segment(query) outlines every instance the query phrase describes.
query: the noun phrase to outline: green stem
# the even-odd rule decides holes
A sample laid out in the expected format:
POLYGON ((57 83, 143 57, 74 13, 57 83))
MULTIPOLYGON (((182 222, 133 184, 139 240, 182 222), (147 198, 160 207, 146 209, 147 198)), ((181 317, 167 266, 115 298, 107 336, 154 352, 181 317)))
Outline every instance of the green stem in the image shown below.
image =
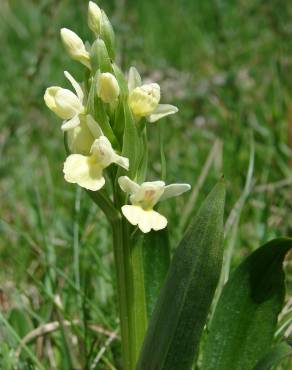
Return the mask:
POLYGON ((122 354, 124 366, 124 370, 135 370, 136 365, 140 351, 147 327, 147 311, 144 280, 143 253, 143 238, 139 237, 135 238, 130 237, 132 229, 131 225, 123 218, 118 210, 121 205, 119 201, 119 193, 115 193, 115 205, 111 200, 106 193, 101 191, 97 192, 87 191, 90 196, 103 211, 107 217, 112 227, 114 252, 117 278, 117 285, 119 309, 122 343, 122 354))
POLYGON ((122 342, 122 350, 124 366, 124 370, 134 370, 136 365, 141 347, 147 327, 147 314, 145 298, 142 242, 131 246, 130 239, 129 225, 123 219, 119 218, 113 225, 113 236, 115 259, 117 275, 117 284, 119 303, 120 319, 122 342))

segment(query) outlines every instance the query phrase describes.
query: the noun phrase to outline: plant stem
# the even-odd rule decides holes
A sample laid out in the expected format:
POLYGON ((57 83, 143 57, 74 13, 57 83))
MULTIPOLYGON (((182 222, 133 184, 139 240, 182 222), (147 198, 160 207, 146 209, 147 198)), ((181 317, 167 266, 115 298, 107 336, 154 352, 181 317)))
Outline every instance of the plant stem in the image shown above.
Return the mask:
POLYGON ((147 326, 147 315, 145 299, 144 278, 143 264, 142 243, 131 245, 130 240, 130 235, 129 226, 122 218, 118 218, 115 222, 112 223, 113 229, 113 239, 115 259, 117 275, 117 285, 119 305, 122 343, 122 351, 124 366, 124 370, 134 370, 137 362, 140 350, 147 326))
POLYGON ((125 370, 135 370, 136 365, 140 351, 147 327, 147 311, 144 282, 143 249, 143 238, 139 237, 131 238, 132 227, 121 215, 118 210, 120 207, 119 193, 114 193, 115 205, 110 199, 105 192, 95 192, 87 191, 90 196, 103 211, 107 217, 112 227, 113 237, 113 244, 117 278, 117 284, 119 311, 122 342, 122 355, 125 370))

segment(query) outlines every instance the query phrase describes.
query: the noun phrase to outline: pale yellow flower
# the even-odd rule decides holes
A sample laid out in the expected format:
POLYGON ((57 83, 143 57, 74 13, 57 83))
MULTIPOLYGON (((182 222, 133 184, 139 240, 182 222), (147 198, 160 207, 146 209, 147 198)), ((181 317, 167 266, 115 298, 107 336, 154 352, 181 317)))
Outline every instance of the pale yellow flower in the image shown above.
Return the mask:
POLYGON ((129 222, 133 225, 138 226, 143 233, 148 233, 152 229, 156 231, 165 228, 167 225, 167 219, 162 215, 156 211, 153 210, 154 206, 159 202, 179 195, 187 191, 191 188, 189 184, 173 184, 166 186, 163 181, 145 182, 140 185, 131 180, 126 176, 121 176, 118 180, 120 186, 123 191, 130 194, 130 199, 131 205, 124 205, 122 208, 122 212, 129 222))
POLYGON ((97 95, 101 98, 103 102, 108 103, 112 103, 116 101, 120 93, 120 89, 117 81, 114 75, 108 72, 104 72, 106 73, 100 73, 98 77, 97 84, 97 95))
POLYGON ((149 122, 155 122, 164 117, 176 113, 178 110, 178 108, 172 105, 166 104, 159 104, 160 98, 160 86, 156 83, 142 84, 141 78, 135 67, 131 67, 129 72, 128 85, 129 92, 128 101, 129 106, 132 112, 138 119, 142 117, 146 117, 149 122))
POLYGON ((66 71, 64 73, 66 78, 70 81, 72 85, 75 90, 76 94, 71 91, 70 90, 55 86, 47 88, 44 97, 45 102, 48 107, 57 115, 64 120, 64 121, 61 127, 63 131, 69 130, 76 127, 80 124, 80 115, 85 114, 85 108, 83 104, 84 96, 83 92, 80 86, 74 78, 66 71))
POLYGON ((87 51, 83 42, 81 38, 74 32, 66 28, 62 28, 60 32, 61 38, 65 49, 71 58, 84 64, 87 68, 91 69, 90 58, 89 52, 87 51))
POLYGON ((105 183, 105 179, 103 176, 103 170, 114 163, 128 170, 129 168, 129 162, 128 158, 123 157, 117 154, 113 149, 108 139, 104 136, 100 136, 92 145, 89 156, 85 156, 80 154, 72 154, 68 156, 64 164, 63 173, 64 171, 64 177, 67 182, 76 183, 82 187, 92 191, 96 191, 102 188, 105 183))

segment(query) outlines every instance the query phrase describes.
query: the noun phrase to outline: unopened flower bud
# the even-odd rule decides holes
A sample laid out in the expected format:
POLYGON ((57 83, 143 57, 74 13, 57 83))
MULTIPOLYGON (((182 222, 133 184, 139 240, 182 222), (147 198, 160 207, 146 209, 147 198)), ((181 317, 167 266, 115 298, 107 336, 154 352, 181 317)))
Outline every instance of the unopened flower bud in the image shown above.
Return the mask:
POLYGON ((160 98, 160 88, 158 84, 154 83, 149 83, 151 84, 146 84, 136 88, 130 92, 128 99, 128 104, 134 115, 138 117, 142 117, 150 115, 157 108, 160 98))
POLYGON ((101 21, 102 15, 101 10, 97 4, 91 1, 90 0, 88 7, 88 25, 91 30, 97 35, 99 35, 101 31, 101 21))
POLYGON ((115 101, 118 97, 120 93, 120 89, 117 81, 114 75, 110 73, 101 73, 98 79, 97 86, 97 95, 106 103, 111 103, 115 101))
POLYGON ((89 53, 86 50, 83 42, 79 36, 77 34, 70 30, 66 28, 62 28, 60 32, 62 41, 67 52, 71 57, 71 58, 80 62, 86 66, 90 69, 91 68, 90 63, 89 53))

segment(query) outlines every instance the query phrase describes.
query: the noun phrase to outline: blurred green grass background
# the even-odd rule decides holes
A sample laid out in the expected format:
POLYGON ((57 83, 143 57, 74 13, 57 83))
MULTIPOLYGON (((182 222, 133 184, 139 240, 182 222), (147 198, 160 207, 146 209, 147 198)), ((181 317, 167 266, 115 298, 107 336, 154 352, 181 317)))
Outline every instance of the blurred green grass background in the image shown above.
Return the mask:
MULTIPOLYGON (((117 35, 119 63, 125 72, 132 64, 137 67, 145 78, 160 83, 162 87, 162 102, 176 104, 180 110, 178 114, 159 123, 167 162, 167 182, 189 182, 195 189, 192 196, 195 210, 219 177, 224 174, 228 186, 226 218, 232 210, 230 235, 226 240, 226 247, 234 249, 232 266, 236 265, 250 252, 269 239, 281 235, 292 235, 292 107, 291 98, 292 76, 292 6, 289 0, 202 1, 196 0, 151 1, 105 0, 98 3, 109 15, 117 35), (240 213, 235 205, 243 193, 253 142, 255 149, 255 162, 251 188, 240 213)), ((5 339, 0 347, 1 369, 10 369, 15 359, 14 349, 19 345, 19 339, 34 328, 52 321, 64 322, 60 330, 53 330, 49 339, 34 339, 21 354, 21 369, 34 368, 32 357, 26 352, 30 350, 49 368, 55 363, 61 369, 88 368, 108 337, 98 329, 88 329, 87 322, 114 333, 118 326, 117 320, 113 258, 106 220, 83 192, 63 181, 62 168, 65 154, 59 120, 44 106, 43 94, 46 87, 53 85, 67 86, 63 74, 65 69, 82 80, 82 66, 70 60, 63 50, 59 37, 59 28, 67 27, 75 31, 85 40, 93 41, 86 23, 87 1, 79 0, 0 0, 1 81, 0 86, 0 187, 1 203, 0 226, 0 306, 8 321, 0 329, 0 339, 5 339), (79 320, 69 330, 66 321, 79 320)), ((164 206, 170 221, 170 237, 173 247, 182 232, 174 228, 181 220, 182 211, 189 201, 187 195, 164 206)), ((151 180, 159 178, 161 173, 158 131, 150 128, 151 180)), ((115 340, 98 361, 97 369, 119 368, 119 342, 115 340)), ((287 261, 288 287, 291 292, 291 262, 287 261)))

